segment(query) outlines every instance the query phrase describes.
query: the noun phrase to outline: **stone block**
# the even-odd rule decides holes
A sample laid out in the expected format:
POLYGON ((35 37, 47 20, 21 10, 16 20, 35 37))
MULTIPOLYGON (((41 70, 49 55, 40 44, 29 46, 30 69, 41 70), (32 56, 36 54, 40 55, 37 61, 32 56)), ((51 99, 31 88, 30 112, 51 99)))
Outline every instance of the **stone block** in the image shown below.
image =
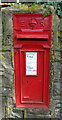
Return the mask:
POLYGON ((11 51, 4 51, 6 52, 2 52, 2 64, 3 68, 4 68, 8 70, 8 72, 12 72, 11 73, 13 72, 13 67, 12 69, 13 65, 12 67, 12 60, 11 62, 12 58, 12 54, 11 51))
POLYGON ((55 79, 59 79, 58 80, 60 79, 60 74, 61 70, 60 72, 61 67, 59 62, 54 62, 54 73, 55 79))
POLYGON ((56 96, 60 96, 60 83, 59 82, 55 82, 54 84, 54 88, 53 91, 54 89, 53 95, 56 96))
POLYGON ((7 98, 10 94, 11 89, 9 88, 7 88, 0 86, 0 94, 4 95, 2 96, 7 96, 7 98))
POLYGON ((2 113, 2 94, 0 94, 0 120, 1 120, 3 116, 2 113))
POLYGON ((0 10, 0 34, 2 34, 2 12, 0 10))
POLYGON ((2 35, 0 35, 0 51, 2 51, 2 35))
POLYGON ((60 63, 61 58, 60 51, 54 51, 54 59, 52 60, 56 61, 59 61, 60 63))
POLYGON ((10 75, 10 76, 9 75, 7 76, 7 74, 6 75, 2 75, 2 86, 9 87, 8 89, 13 87, 14 79, 13 76, 10 75), (7 76, 7 77, 6 76, 7 76))
POLYGON ((2 12, 2 19, 3 27, 2 25, 3 37, 2 35, 3 39, 3 44, 6 45, 11 45, 13 43, 13 39, 12 35, 13 37, 12 26, 12 17, 10 13, 11 12, 6 12, 3 14, 2 12), (7 23, 7 21, 8 21, 8 22, 7 23))
POLYGON ((62 17, 60 20, 60 31, 62 31, 62 17))
POLYGON ((0 85, 2 85, 2 75, 0 75, 0 85))
POLYGON ((6 97, 2 96, 2 118, 6 118, 6 109, 7 101, 7 97, 5 96, 6 97))

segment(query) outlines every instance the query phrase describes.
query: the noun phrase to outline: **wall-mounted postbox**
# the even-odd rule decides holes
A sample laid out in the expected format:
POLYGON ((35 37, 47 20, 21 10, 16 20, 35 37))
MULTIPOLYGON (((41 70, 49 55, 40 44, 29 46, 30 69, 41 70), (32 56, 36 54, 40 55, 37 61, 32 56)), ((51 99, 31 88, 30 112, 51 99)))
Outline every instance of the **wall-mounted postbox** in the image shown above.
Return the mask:
POLYGON ((48 108, 49 106, 49 87, 50 69, 50 54, 51 42, 52 24, 52 16, 51 14, 47 16, 44 18, 42 18, 42 14, 23 13, 22 13, 17 13, 19 14, 13 14, 13 24, 14 42, 14 65, 15 79, 15 83, 16 101, 16 107, 21 108, 48 108))

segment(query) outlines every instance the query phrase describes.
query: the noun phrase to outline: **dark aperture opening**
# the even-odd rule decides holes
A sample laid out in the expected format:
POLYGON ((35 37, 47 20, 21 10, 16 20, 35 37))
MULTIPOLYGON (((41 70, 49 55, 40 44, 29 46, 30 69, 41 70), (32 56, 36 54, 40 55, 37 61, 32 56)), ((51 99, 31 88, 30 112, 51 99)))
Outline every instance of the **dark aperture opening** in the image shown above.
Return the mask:
POLYGON ((47 41, 49 39, 45 39, 43 38, 44 39, 39 38, 18 38, 18 40, 29 41, 47 41))

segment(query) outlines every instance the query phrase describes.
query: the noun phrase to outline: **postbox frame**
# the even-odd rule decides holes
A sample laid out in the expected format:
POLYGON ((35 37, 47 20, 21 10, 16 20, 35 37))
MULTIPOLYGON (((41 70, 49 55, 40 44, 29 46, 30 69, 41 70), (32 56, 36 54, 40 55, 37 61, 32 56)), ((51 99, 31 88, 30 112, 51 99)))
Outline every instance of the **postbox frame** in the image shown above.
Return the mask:
MULTIPOLYGON (((50 104, 50 96, 49 87, 50 73, 50 69, 49 71, 50 67, 50 55, 51 41, 52 36, 51 38, 52 30, 52 13, 50 16, 50 22, 51 26, 49 30, 49 34, 41 34, 41 39, 46 39, 44 38, 48 39, 48 42, 50 39, 50 43, 49 41, 48 44, 44 44, 45 42, 44 43, 39 41, 39 44, 38 44, 33 41, 33 42, 35 45, 35 47, 33 47, 34 45, 33 46, 31 41, 30 43, 31 47, 31 49, 29 49, 29 42, 26 43, 25 41, 24 45, 22 41, 22 44, 16 42, 18 38, 19 38, 21 37, 20 34, 16 33, 15 30, 17 31, 15 27, 14 27, 13 31, 14 33, 14 63, 16 64, 14 64, 15 80, 15 89, 16 103, 16 107, 18 108, 22 107, 20 108, 48 108, 50 104), (44 83, 43 92, 43 101, 40 105, 40 103, 28 103, 30 102, 26 103, 21 103, 21 89, 20 91, 21 85, 21 81, 22 77, 21 79, 20 74, 22 74, 22 68, 21 70, 22 66, 21 62, 20 64, 21 54, 24 52, 41 52, 43 51, 44 53, 44 78, 43 85, 44 83), (48 68, 47 70, 45 67, 46 65, 48 68), (25 48, 25 46, 28 46, 28 48, 25 48), (49 61, 47 66, 47 60, 49 61), (16 36, 15 38, 15 34, 17 34, 16 36), (48 69, 48 73, 46 72, 48 69), (45 77, 48 76, 48 78, 45 77), (20 66, 21 66, 21 68, 19 67, 20 66), (40 44, 41 42, 41 46, 40 44), (48 57, 47 55, 48 53, 48 57)), ((27 16, 25 15, 31 15, 35 16, 39 14, 28 14, 30 13, 25 14, 21 13, 22 14, 13 14, 13 25, 15 26, 14 22, 15 24, 15 21, 14 16, 18 16, 23 14, 23 15, 27 16)), ((22 38, 23 38, 24 35, 22 35, 22 38)), ((39 15, 41 15, 40 13, 39 15)))

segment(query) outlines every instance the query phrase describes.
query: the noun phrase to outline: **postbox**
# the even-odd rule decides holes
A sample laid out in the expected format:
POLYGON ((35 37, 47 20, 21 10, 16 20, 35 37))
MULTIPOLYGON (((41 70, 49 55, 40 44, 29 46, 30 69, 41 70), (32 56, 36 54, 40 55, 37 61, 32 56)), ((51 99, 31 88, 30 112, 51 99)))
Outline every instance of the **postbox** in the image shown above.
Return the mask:
POLYGON ((48 108, 49 106, 49 101, 50 97, 49 90, 50 70, 50 53, 51 43, 52 25, 52 14, 49 15, 44 18, 43 19, 42 14, 26 13, 16 13, 14 14, 13 15, 13 25, 14 43, 14 65, 15 87, 16 105, 17 108, 48 108))

